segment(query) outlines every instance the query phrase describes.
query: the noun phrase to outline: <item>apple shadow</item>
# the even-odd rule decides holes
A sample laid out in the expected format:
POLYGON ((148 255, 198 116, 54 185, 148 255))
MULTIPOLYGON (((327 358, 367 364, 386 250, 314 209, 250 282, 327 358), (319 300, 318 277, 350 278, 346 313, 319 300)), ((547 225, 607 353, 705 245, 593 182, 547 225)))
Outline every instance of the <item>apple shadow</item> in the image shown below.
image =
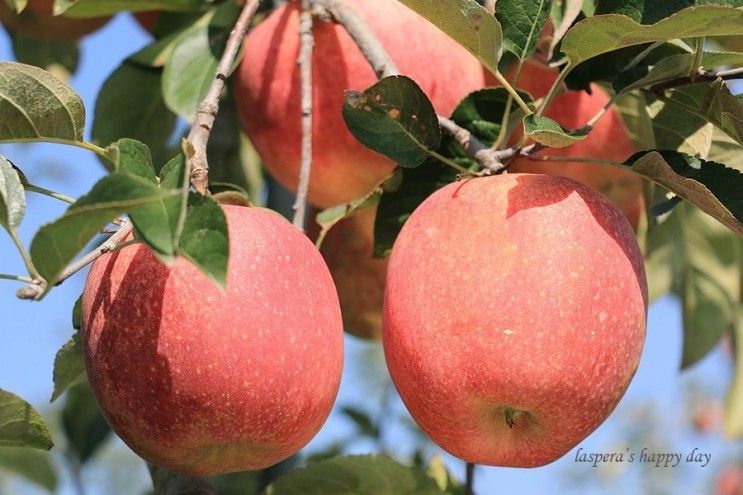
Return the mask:
POLYGON ((143 426, 160 440, 167 440, 173 433, 174 415, 184 408, 184 397, 179 397, 173 392, 171 367, 166 357, 158 352, 165 286, 169 276, 167 267, 162 263, 144 259, 153 256, 145 246, 139 245, 114 297, 112 293, 111 274, 113 267, 122 252, 114 252, 109 260, 99 289, 93 302, 91 314, 104 322, 95 345, 95 355, 89 355, 91 345, 85 348, 89 372, 96 374, 91 381, 96 390, 96 398, 107 420, 128 444, 127 432, 132 429, 140 430, 143 426), (132 294, 136 295, 136 302, 130 298, 132 294), (134 420, 141 424, 134 425, 134 420))

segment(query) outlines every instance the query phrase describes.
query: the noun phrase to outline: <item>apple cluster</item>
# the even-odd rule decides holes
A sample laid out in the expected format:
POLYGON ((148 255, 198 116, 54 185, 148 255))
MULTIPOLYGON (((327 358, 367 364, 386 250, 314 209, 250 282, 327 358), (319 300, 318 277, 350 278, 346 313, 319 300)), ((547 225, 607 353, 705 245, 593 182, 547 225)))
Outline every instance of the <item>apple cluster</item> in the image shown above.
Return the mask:
MULTIPOLYGON (((98 258, 89 274, 82 301, 82 332, 89 381, 106 419, 121 438, 143 459, 197 477, 270 466, 297 452, 318 432, 334 405, 343 368, 343 329, 363 338, 381 339, 391 377, 410 413, 425 433, 444 450, 471 463, 532 468, 558 459, 598 427, 614 409, 636 372, 644 340, 648 299, 643 260, 634 232, 644 206, 639 176, 576 162, 551 165, 524 160, 512 164, 510 174, 462 180, 439 189, 415 210, 399 234, 388 260, 372 259, 374 208, 363 210, 331 229, 320 254, 310 240, 279 216, 267 210, 225 205, 230 245, 227 286, 224 292, 184 258, 166 266, 143 245, 131 245, 98 258)), ((360 145, 346 128, 341 112, 344 90, 366 88, 376 81, 374 72, 347 33, 338 25, 317 21, 314 28, 313 91, 313 163, 308 200, 319 208, 331 207, 364 195, 395 168, 394 162, 360 145)), ((235 83, 236 99, 244 130, 262 157, 266 169, 285 187, 297 189, 300 158, 300 93, 297 67, 299 6, 290 2, 272 12, 249 33, 235 83)), ((396 0, 347 0, 376 34, 402 72, 416 81, 441 115, 448 115, 462 98, 489 82, 479 61, 441 31, 396 0)), ((76 38, 102 25, 106 19, 51 19, 51 0, 31 0, 24 14, 16 16, 0 1, 0 19, 10 31, 76 38)), ((634 151, 619 116, 611 109, 583 142, 551 154, 623 159, 634 151)), ((609 100, 596 86, 591 93, 564 91, 546 113, 567 128, 579 127, 609 100)), ((524 68, 519 87, 541 98, 557 76, 550 68, 531 61, 524 68)))

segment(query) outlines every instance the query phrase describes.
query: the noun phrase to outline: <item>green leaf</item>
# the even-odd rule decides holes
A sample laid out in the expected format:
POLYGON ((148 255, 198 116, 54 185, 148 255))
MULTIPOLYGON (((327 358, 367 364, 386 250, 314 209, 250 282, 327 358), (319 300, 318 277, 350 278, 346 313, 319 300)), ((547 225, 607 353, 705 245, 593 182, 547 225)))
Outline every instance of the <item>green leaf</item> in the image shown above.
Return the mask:
POLYGON ((358 408, 347 406, 341 407, 341 413, 355 424, 360 435, 372 438, 378 438, 379 434, 379 430, 366 412, 358 408))
POLYGON ((29 37, 14 33, 11 37, 16 61, 38 67, 50 72, 62 80, 68 80, 76 70, 79 64, 80 52, 77 41, 70 41, 29 37))
POLYGON ((711 145, 714 126, 698 115, 689 111, 685 105, 691 104, 683 93, 675 94, 662 100, 655 98, 651 93, 636 93, 638 107, 637 111, 642 115, 643 122, 649 129, 640 129, 636 132, 642 135, 644 142, 638 144, 638 149, 656 149, 673 150, 696 156, 705 156, 711 145))
POLYGON ((62 412, 62 426, 68 441, 68 447, 81 463, 85 463, 105 441, 108 437, 111 430, 100 411, 87 381, 73 386, 69 389, 62 412))
MULTIPOLYGON (((504 113, 510 96, 504 88, 486 88, 471 93, 460 102, 450 117, 460 126, 470 131, 483 142, 489 145, 493 144, 499 135, 504 113)), ((518 106, 512 105, 511 110, 512 121, 520 121, 523 115, 522 111, 518 106)), ((533 101, 528 93, 519 91, 519 94, 526 103, 533 101)))
POLYGON ((83 380, 85 376, 85 367, 83 351, 79 333, 75 332, 70 340, 62 346, 56 354, 54 362, 53 375, 54 388, 50 402, 54 402, 58 398, 71 386, 83 380))
POLYGON ((643 25, 624 15, 613 14, 599 15, 580 21, 567 32, 561 43, 561 51, 568 57, 571 67, 599 55, 626 47, 659 41, 668 41, 681 37, 687 38, 709 36, 743 35, 743 10, 727 6, 709 5, 687 8, 652 25, 643 25))
POLYGON ((492 15, 474 0, 400 0, 400 2, 419 13, 477 57, 490 71, 496 72, 502 49, 502 32, 500 24, 492 15))
POLYGON ((683 153, 672 151, 643 151, 631 156, 625 163, 634 171, 652 180, 692 203, 730 229, 743 236, 743 191, 741 187, 743 179, 741 172, 718 163, 703 160, 683 153))
POLYGON ((32 259, 38 271, 49 284, 47 291, 54 284, 65 267, 106 224, 122 213, 137 213, 137 208, 145 207, 151 203, 158 203, 177 193, 161 191, 156 185, 145 179, 130 175, 114 174, 105 177, 95 184, 91 191, 70 207, 64 215, 53 222, 42 227, 37 233, 31 243, 30 251, 32 259))
POLYGON ((738 301, 740 297, 740 266, 741 244, 738 236, 691 205, 682 203, 674 209, 668 218, 659 225, 651 227, 648 235, 646 263, 649 274, 658 274, 657 268, 662 267, 668 272, 659 279, 649 277, 651 292, 657 295, 671 289, 681 298, 683 312, 684 337, 681 368, 689 367, 707 355, 718 343, 723 333, 729 330, 736 322, 738 301), (652 287, 659 283, 666 287, 652 287))
POLYGON ((369 148, 385 155, 404 167, 417 167, 429 156, 430 152, 438 149, 441 141, 441 132, 433 105, 417 84, 411 79, 404 76, 390 76, 382 79, 362 93, 355 91, 347 91, 343 111, 343 116, 347 126, 356 139, 369 148))
POLYGON ((100 145, 105 146, 122 138, 131 138, 139 140, 149 146, 155 162, 159 164, 164 162, 172 156, 169 145, 169 140, 175 130, 176 116, 165 106, 161 91, 161 80, 162 70, 143 66, 126 61, 111 74, 105 82, 96 100, 92 132, 93 141, 100 145))
POLYGON ((164 68, 162 83, 162 91, 167 107, 188 121, 192 121, 195 117, 198 106, 208 91, 214 79, 218 64, 230 33, 240 10, 234 2, 225 2, 221 7, 206 14, 191 27, 183 32, 176 41, 170 56, 164 68))
MULTIPOLYGON (((694 54, 686 53, 667 56, 651 67, 641 65, 621 73, 613 82, 613 89, 617 93, 643 87, 647 87, 675 80, 675 79, 688 76, 691 72, 694 65, 694 54)), ((743 53, 731 52, 704 52, 701 66, 708 70, 714 67, 729 65, 743 65, 743 53)))
POLYGON ((228 254, 229 250, 229 242, 226 219, 223 211, 217 202, 210 198, 194 193, 190 193, 188 203, 188 211, 185 224, 179 245, 179 253, 190 260, 223 289, 226 287, 228 254))
POLYGON ((68 86, 50 73, 33 66, 12 62, 0 62, 0 138, 0 142, 45 141, 81 141, 85 124, 85 109, 81 98, 68 86))
POLYGON ((151 154, 148 145, 134 139, 127 138, 123 138, 111 144, 106 149, 107 155, 114 165, 117 172, 136 176, 144 178, 154 183, 158 183, 154 168, 151 154))
POLYGON ((4 447, 0 449, 0 471, 4 471, 21 476, 39 486, 44 488, 50 492, 54 492, 57 486, 58 481, 56 473, 52 464, 48 452, 20 447, 4 447))
POLYGON ((76 330, 80 330, 82 326, 82 294, 76 301, 73 307, 71 322, 74 329, 76 330))
POLYGON ((434 495, 443 493, 432 478, 428 477, 422 469, 402 465, 388 457, 370 455, 338 457, 311 463, 305 468, 295 470, 280 478, 267 489, 266 495, 375 495, 379 494, 392 495, 434 495))
MULTIPOLYGON (((719 79, 710 84, 703 96, 698 102, 698 109, 706 119, 741 144, 743 144, 743 96, 738 96, 732 95, 728 87, 724 81, 719 79)), ((682 88, 674 92, 688 93, 696 88, 691 87, 689 88, 682 88)))
POLYGON ((381 195, 384 188, 388 183, 393 182, 399 178, 399 174, 394 172, 379 183, 377 187, 364 196, 353 200, 347 203, 339 205, 320 211, 316 216, 315 221, 321 229, 318 235, 315 243, 318 248, 322 245, 327 234, 331 228, 345 218, 351 216, 360 210, 377 206, 381 195))
POLYGON ((20 177, 18 173, 11 163, 4 157, 0 155, 0 224, 7 229, 16 229, 22 221, 25 211, 26 205, 24 188, 20 177))
POLYGON ((457 171, 435 160, 430 159, 423 166, 413 169, 404 169, 398 172, 403 177, 398 180, 399 187, 393 190, 385 191, 379 202, 374 229, 374 257, 384 257, 389 255, 395 240, 402 227, 415 209, 429 196, 438 189, 456 180, 457 171))
POLYGON ((64 14, 71 17, 96 17, 115 14, 121 11, 145 11, 158 10, 181 11, 192 11, 212 4, 207 0, 54 0, 54 15, 64 14))
POLYGON ((0 389, 0 447, 27 447, 48 450, 54 445, 51 438, 48 428, 40 414, 28 403, 18 396, 10 392, 0 389))
POLYGON ((685 7, 714 4, 719 5, 726 5, 736 7, 743 6, 742 0, 697 0, 667 1, 659 2, 655 0, 597 0, 595 14, 620 14, 625 15, 642 24, 652 24, 672 15, 685 7))
POLYGON ((499 0, 496 5, 495 17, 502 26, 503 48, 509 51, 522 61, 528 58, 533 54, 540 35, 551 9, 552 2, 548 0, 499 0))
POLYGON ((539 143, 551 148, 561 148, 568 147, 584 139, 588 136, 588 131, 583 129, 572 131, 565 129, 557 122, 547 117, 539 117, 533 114, 524 117, 523 121, 525 133, 530 138, 539 143))

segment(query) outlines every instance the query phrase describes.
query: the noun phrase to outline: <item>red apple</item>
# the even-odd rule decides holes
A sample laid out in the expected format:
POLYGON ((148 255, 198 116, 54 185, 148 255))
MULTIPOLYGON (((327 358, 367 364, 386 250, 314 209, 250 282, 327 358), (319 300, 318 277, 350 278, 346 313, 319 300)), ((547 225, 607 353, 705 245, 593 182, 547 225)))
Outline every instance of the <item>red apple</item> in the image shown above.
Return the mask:
POLYGON ((189 262, 179 257, 170 268, 161 262, 143 245, 133 245, 103 256, 93 264, 82 296, 83 339, 88 377, 101 410, 114 431, 139 455, 154 464, 199 477, 264 468, 293 455, 317 433, 329 414, 338 391, 343 361, 343 330, 337 295, 328 269, 311 242, 282 218, 269 210, 224 205, 229 230, 230 252, 226 293, 189 262))
POLYGON ((715 482, 715 495, 743 495, 743 468, 736 465, 729 465, 722 469, 717 475, 715 482))
POLYGON ((647 287, 642 256, 628 219, 600 193, 568 178, 534 174, 509 174, 452 183, 434 193, 413 212, 394 244, 389 263, 383 314, 383 344, 390 374, 411 415, 434 442, 453 455, 476 464, 522 467, 540 466, 556 460, 594 431, 610 414, 626 390, 636 370, 644 342, 647 307, 647 287))
MULTIPOLYGON (((642 177, 632 172, 600 165, 577 162, 536 162, 522 159, 511 163, 509 170, 516 172, 542 173, 565 176, 588 185, 604 194, 617 204, 636 229, 645 208, 642 177)), ((544 150, 541 155, 589 157, 622 162, 635 152, 634 145, 628 136, 620 115, 613 107, 600 119, 586 139, 566 148, 544 150)), ((545 115, 559 122, 564 128, 571 129, 581 128, 610 100, 599 86, 592 85, 592 95, 582 91, 568 91, 557 96, 552 102, 545 115)), ((538 98, 545 96, 557 76, 557 72, 531 60, 524 65, 518 86, 538 98)))
POLYGON ((53 16, 53 6, 54 0, 28 0, 27 7, 19 15, 4 2, 0 0, 0 22, 9 32, 37 38, 64 40, 75 40, 98 29, 108 22, 111 17, 81 18, 75 18, 60 16, 53 16))
MULTIPOLYGON (((314 84, 313 163, 309 193, 310 202, 323 208, 346 202, 368 192, 394 168, 392 161, 364 147, 348 131, 342 117, 344 91, 348 89, 362 90, 376 82, 375 74, 348 34, 341 26, 316 20, 314 29, 313 80, 314 84)), ((236 98, 243 126, 261 156, 268 171, 287 188, 297 190, 301 140, 299 76, 297 66, 298 40, 298 4, 291 2, 275 11, 248 34, 245 43, 245 55, 236 77, 236 98)), ((440 30, 396 0, 347 0, 376 34, 402 73, 414 79, 429 96, 439 114, 448 115, 463 97, 484 85, 483 69, 478 60, 440 30)))
POLYGON ((322 244, 321 252, 328 265, 338 291, 345 330, 358 337, 368 339, 380 339, 382 330, 382 306, 387 267, 387 259, 373 259, 374 227, 376 208, 365 208, 332 227, 322 244))

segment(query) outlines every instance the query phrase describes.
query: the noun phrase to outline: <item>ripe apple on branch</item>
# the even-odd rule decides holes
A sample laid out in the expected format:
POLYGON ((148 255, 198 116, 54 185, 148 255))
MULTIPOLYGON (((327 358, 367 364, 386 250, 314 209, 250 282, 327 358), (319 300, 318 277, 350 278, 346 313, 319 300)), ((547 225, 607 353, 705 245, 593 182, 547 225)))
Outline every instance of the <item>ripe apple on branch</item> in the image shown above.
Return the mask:
MULTIPOLYGON (((693 311, 715 314, 715 332, 728 332, 741 297, 738 276, 716 277, 738 261, 699 260, 695 250, 737 245, 743 217, 736 194, 742 181, 731 157, 743 149, 743 105, 727 84, 742 75, 743 55, 706 51, 705 38, 743 34, 743 9, 728 5, 627 7, 625 2, 596 2, 596 13, 569 5, 533 4, 503 0, 485 10, 472 0, 434 3, 411 0, 296 0, 277 5, 254 0, 207 5, 199 0, 123 0, 148 30, 159 9, 191 12, 196 17, 127 58, 106 82, 96 109, 92 141, 84 140, 85 108, 78 94, 45 71, 24 64, 0 63, 0 119, 0 141, 48 141, 93 151, 109 173, 78 201, 32 183, 14 164, 0 156, 0 221, 17 247, 28 274, 0 276, 23 284, 18 296, 35 301, 91 263, 81 302, 80 329, 55 362, 55 399, 85 374, 105 420, 134 452, 173 477, 155 490, 179 493, 209 485, 202 477, 269 468, 298 452, 313 438, 334 408, 343 365, 343 331, 382 342, 389 374, 409 414, 433 443, 467 463, 464 492, 474 493, 474 465, 537 467, 556 461, 599 427, 614 410, 637 370, 644 342, 649 298, 647 274, 684 298, 687 345, 704 347, 688 360, 699 359, 715 345, 715 336, 695 340, 693 311), (255 159, 238 131, 243 127, 266 171, 296 194, 293 225, 259 206, 237 186, 209 181, 209 170, 255 159), (27 249, 18 234, 28 191, 73 203, 63 216, 41 228, 27 249), (166 164, 154 162, 150 148, 172 146, 172 136, 155 137, 157 116, 174 123, 178 114, 191 124, 166 164), (316 248, 306 234, 306 203, 326 210, 316 248), (556 26, 549 65, 534 60, 539 34, 548 23, 556 26), (670 114, 697 126, 692 135, 661 133, 670 114), (116 231, 107 241, 76 260, 78 254, 101 229, 116 231), (683 201, 696 206, 725 227, 692 220, 683 201), (637 152, 625 126, 640 126, 653 136, 639 136, 647 149, 637 152), (635 97, 637 115, 629 115, 614 103, 635 97), (566 91, 571 73, 592 91, 566 91), (659 200, 645 221, 646 193, 659 200), (668 256, 671 245, 686 258, 682 264, 668 256), (615 69, 606 71, 606 56, 617 57, 615 69)), ((388 459, 340 457, 307 465, 271 481, 270 493, 329 492, 334 483, 358 494, 379 483, 394 490, 410 481, 417 489, 451 494, 457 482, 431 462, 427 472, 388 459)), ((0 6, 0 19, 9 31, 31 37, 84 36, 64 21, 95 29, 121 7, 91 0, 54 4, 81 18, 52 17, 52 3, 8 0, 0 6), (23 25, 23 16, 44 19, 23 25)), ((28 424, 27 445, 49 448, 51 439, 37 414, 28 424)), ((734 386, 724 429, 743 432, 733 413, 742 407, 734 386)), ((380 426, 356 411, 339 408, 363 430, 380 426)), ((0 389, 0 410, 26 402, 0 389)), ((721 248, 717 258, 740 258, 721 248)), ((7 440, 0 420, 0 446, 7 440)))

